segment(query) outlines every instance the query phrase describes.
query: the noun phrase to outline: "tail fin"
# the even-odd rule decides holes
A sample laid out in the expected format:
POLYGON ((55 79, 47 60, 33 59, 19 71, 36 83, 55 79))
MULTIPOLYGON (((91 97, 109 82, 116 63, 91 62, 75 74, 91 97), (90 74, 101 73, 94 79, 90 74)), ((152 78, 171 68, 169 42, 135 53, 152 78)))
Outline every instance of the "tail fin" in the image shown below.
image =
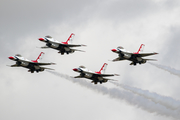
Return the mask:
POLYGON ((102 67, 98 73, 102 74, 106 72, 105 71, 107 67, 108 64, 106 63, 104 63, 102 67))
POLYGON ((142 53, 145 45, 143 44, 142 43, 140 47, 136 53, 137 54, 139 54, 141 51, 142 53))
POLYGON ((33 61, 32 59, 32 62, 36 62, 36 63, 40 62, 41 58, 42 60, 43 54, 46 54, 43 52, 41 52, 36 60, 33 61))
POLYGON ((66 42, 67 44, 72 43, 73 38, 75 35, 76 34, 72 33, 71 34, 66 42))

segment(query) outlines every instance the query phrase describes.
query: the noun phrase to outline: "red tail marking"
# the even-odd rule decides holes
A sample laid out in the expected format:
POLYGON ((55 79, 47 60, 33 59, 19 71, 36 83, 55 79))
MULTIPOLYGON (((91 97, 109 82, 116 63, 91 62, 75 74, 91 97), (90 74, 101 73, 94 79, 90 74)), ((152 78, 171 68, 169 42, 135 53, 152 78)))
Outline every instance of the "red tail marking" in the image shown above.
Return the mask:
POLYGON ((45 53, 43 52, 41 52, 36 60, 32 60, 32 62, 34 62, 38 63, 38 61, 42 55, 43 54, 45 53))
POLYGON ((105 66, 106 65, 108 64, 106 63, 105 62, 99 72, 94 72, 100 74, 101 74, 101 72, 105 66))
POLYGON ((76 34, 72 33, 71 34, 66 42, 61 42, 64 44, 68 44, 69 41, 73 35, 74 35, 76 34))
POLYGON ((134 54, 139 54, 139 53, 141 50, 143 46, 144 46, 146 45, 142 44, 141 45, 137 52, 134 52, 134 54))

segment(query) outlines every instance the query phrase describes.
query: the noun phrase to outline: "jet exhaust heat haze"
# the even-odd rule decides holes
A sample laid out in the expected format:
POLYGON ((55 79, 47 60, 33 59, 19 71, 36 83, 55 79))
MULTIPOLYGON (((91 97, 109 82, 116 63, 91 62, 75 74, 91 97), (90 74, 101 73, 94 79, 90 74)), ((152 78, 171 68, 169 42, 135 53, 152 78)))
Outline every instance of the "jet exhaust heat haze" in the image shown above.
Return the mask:
POLYGON ((168 105, 161 104, 157 102, 155 102, 155 100, 150 99, 146 99, 149 97, 143 97, 145 96, 141 95, 140 96, 131 92, 121 90, 117 88, 108 88, 104 86, 100 85, 95 85, 88 82, 82 79, 76 79, 67 75, 60 73, 52 71, 46 71, 57 76, 65 79, 77 84, 82 85, 80 86, 85 87, 103 95, 107 95, 111 98, 113 98, 119 100, 123 100, 130 105, 132 105, 142 109, 150 113, 155 113, 159 115, 171 117, 176 119, 180 119, 180 111, 176 108, 178 110, 172 110, 175 109, 171 106, 172 108, 167 107, 168 105))

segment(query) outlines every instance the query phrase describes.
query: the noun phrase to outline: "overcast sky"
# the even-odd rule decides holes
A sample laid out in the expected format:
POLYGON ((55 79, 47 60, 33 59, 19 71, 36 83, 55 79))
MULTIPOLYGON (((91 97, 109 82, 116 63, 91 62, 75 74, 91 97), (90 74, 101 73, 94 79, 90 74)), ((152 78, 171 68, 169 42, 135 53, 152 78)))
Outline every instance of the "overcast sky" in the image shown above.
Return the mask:
POLYGON ((111 119, 116 120, 137 120, 141 119, 152 120, 173 120, 180 119, 180 86, 180 78, 177 74, 172 74, 151 64, 147 63, 142 65, 130 66, 130 61, 112 62, 108 60, 116 59, 117 55, 110 50, 122 45, 127 51, 136 52, 141 44, 145 44, 144 52, 157 52, 160 54, 148 57, 159 60, 152 62, 158 65, 171 67, 174 71, 179 70, 180 52, 180 0, 85 0, 68 0, 64 1, 60 0, 1 0, 0 5, 0 42, 1 40, 0 49, 1 53, 0 62, 1 66, 0 73, 0 120, 57 120, 61 119, 66 120, 70 120, 74 119, 81 120, 107 120, 111 119), (90 80, 84 79, 77 81, 61 76, 58 74, 66 74, 70 76, 75 76, 79 75, 71 69, 83 65, 93 71, 99 71, 104 62, 108 62, 107 73, 116 73, 121 75, 112 79, 118 80, 118 86, 108 82, 101 85, 90 84, 90 80), (55 62, 57 65, 47 66, 55 69, 56 74, 52 74, 46 71, 32 74, 25 68, 12 68, 7 66, 15 63, 7 58, 18 53, 31 60, 35 60, 41 51, 45 52, 42 62, 55 62), (46 45, 38 40, 38 38, 50 35, 55 39, 59 41, 66 41, 71 33, 76 34, 72 43, 85 44, 88 46, 78 48, 87 52, 76 52, 73 54, 63 56, 57 53, 58 51, 50 49, 43 50, 37 47, 46 45), (122 84, 128 86, 123 88, 122 84))

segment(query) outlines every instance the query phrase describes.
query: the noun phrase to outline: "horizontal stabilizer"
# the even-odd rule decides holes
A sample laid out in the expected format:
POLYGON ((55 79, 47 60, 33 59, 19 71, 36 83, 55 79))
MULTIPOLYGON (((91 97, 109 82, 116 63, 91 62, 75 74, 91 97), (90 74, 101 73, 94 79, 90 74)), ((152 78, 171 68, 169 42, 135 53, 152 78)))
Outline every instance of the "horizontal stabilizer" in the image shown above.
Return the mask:
POLYGON ((117 81, 119 80, 109 79, 108 80, 113 81, 117 81))
POLYGON ((114 76, 121 76, 118 74, 114 74, 114 76))
POLYGON ((152 61, 158 61, 155 59, 145 59, 143 60, 152 61))
POLYGON ((81 46, 86 46, 88 45, 81 44, 81 46))
POLYGON ((40 68, 51 70, 55 70, 55 69, 43 67, 40 68))
POLYGON ((75 51, 85 52, 86 51, 75 49, 71 49, 75 51))

